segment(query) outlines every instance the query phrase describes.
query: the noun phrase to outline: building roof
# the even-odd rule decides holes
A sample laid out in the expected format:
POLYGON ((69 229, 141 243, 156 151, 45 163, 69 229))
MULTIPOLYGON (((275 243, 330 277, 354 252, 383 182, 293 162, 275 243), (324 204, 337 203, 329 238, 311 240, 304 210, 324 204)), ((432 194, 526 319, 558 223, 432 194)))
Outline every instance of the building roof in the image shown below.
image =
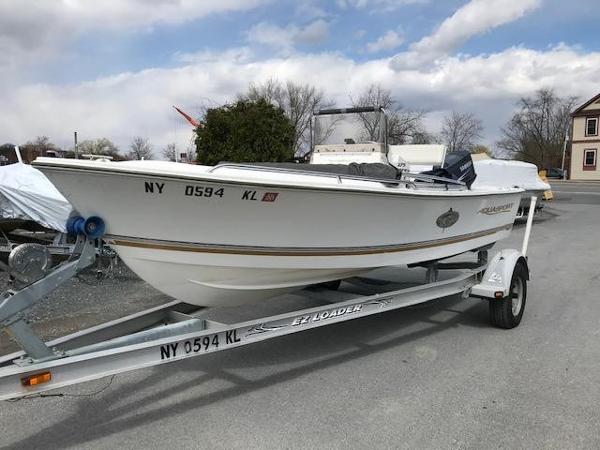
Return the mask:
POLYGON ((600 93, 590 99, 574 110, 571 114, 572 117, 579 116, 583 116, 591 114, 596 114, 600 113, 600 104, 597 108, 591 109, 585 109, 589 106, 596 102, 600 102, 600 93))

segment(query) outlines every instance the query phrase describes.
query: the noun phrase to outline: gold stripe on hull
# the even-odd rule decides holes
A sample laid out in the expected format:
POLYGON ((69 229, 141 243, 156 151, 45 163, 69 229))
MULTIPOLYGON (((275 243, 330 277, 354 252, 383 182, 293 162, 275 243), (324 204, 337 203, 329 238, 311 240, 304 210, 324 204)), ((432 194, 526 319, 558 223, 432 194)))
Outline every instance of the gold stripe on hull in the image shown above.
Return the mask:
POLYGON ((109 235, 104 238, 110 245, 160 250, 177 251, 199 253, 235 254, 242 255, 271 256, 339 256, 364 255, 399 252, 437 247, 458 243, 491 235, 501 231, 512 229, 512 224, 478 232, 461 235, 449 238, 406 244, 402 244, 368 247, 342 248, 308 248, 258 247, 194 243, 167 241, 109 235))

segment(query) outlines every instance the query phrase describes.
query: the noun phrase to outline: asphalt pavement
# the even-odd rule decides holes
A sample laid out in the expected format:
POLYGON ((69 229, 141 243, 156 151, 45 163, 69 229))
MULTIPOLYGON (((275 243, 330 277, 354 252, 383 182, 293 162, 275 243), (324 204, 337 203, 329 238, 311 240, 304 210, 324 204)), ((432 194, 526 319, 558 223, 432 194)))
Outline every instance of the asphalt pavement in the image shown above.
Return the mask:
POLYGON ((587 204, 600 205, 600 182, 588 182, 556 181, 550 181, 550 182, 555 198, 555 202, 565 202, 581 204, 587 204))
MULTIPOLYGON (((451 298, 326 327, 141 371, 137 371, 60 390, 66 396, 28 399, 0 403, 0 446, 13 449, 98 448, 256 448, 547 449, 600 449, 600 185, 554 183, 555 199, 535 221, 529 249, 531 276, 525 313, 521 326, 510 331, 490 327, 487 304, 480 300, 451 298)), ((314 292, 291 294, 253 309, 221 310, 219 319, 230 321, 316 304, 314 292)), ((520 247, 525 226, 518 224, 509 238, 496 247, 520 247)), ((357 287, 343 282, 340 296, 357 287)))

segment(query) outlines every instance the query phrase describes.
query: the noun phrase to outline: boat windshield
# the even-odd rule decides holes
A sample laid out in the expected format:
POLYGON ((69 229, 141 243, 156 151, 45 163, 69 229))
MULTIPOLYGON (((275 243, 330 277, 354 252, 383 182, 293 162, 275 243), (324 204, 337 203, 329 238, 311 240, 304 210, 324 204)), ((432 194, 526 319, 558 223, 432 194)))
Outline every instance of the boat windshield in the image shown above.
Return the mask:
POLYGON ((379 111, 371 111, 369 112, 359 112, 328 114, 320 115, 315 116, 314 129, 314 145, 349 144, 371 143, 375 142, 384 143, 384 114, 379 111))

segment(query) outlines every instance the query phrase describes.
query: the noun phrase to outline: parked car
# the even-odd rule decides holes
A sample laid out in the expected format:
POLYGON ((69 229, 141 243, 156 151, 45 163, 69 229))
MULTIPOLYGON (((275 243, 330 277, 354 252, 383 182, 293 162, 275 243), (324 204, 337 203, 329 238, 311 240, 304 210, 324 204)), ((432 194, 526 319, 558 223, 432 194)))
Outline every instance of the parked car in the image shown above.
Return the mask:
POLYGON ((547 169, 546 170, 546 178, 551 179, 564 179, 565 175, 565 171, 563 169, 557 168, 549 168, 547 169))

